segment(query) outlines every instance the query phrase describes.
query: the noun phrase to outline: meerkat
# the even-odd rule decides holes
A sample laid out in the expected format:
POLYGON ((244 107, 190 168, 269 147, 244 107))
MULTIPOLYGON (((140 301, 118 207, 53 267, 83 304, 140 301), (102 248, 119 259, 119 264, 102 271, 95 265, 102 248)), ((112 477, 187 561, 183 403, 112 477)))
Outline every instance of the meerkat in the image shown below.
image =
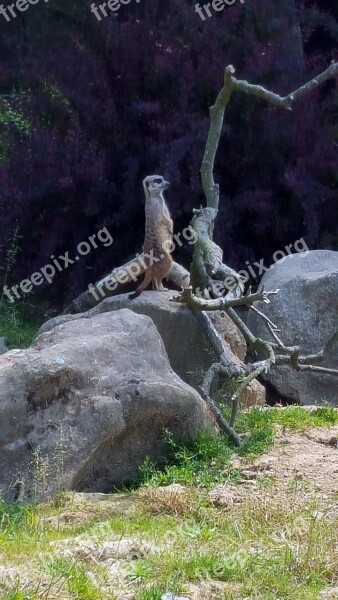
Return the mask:
POLYGON ((172 265, 172 259, 170 253, 170 249, 172 245, 173 227, 173 223, 167 206, 163 196, 163 192, 170 184, 161 176, 154 175, 146 177, 143 181, 143 187, 145 195, 145 234, 143 250, 145 255, 145 261, 147 268, 144 279, 135 292, 129 295, 129 299, 134 299, 140 295, 142 291, 146 289, 151 281, 153 290, 162 291, 168 289, 163 287, 162 280, 167 277, 172 265))

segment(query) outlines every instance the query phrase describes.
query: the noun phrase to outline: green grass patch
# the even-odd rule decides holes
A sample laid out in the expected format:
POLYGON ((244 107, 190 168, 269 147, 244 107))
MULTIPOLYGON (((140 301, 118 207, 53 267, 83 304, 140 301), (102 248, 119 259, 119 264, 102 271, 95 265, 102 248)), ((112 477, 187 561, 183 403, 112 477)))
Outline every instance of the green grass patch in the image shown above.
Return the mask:
POLYGON ((203 432, 200 433, 196 441, 188 445, 176 442, 171 433, 166 432, 164 438, 168 448, 168 453, 166 463, 162 468, 158 468, 148 457, 141 467, 142 483, 154 486, 167 485, 174 483, 185 485, 195 485, 207 487, 215 483, 229 479, 230 473, 227 467, 230 461, 232 450, 228 440, 225 436, 219 436, 213 435, 203 432))
POLYGON ((284 409, 274 408, 263 410, 258 408, 254 408, 249 411, 240 413, 236 426, 239 433, 248 431, 255 432, 259 430, 266 430, 274 425, 280 425, 293 430, 304 430, 313 427, 323 427, 332 426, 338 424, 338 410, 330 406, 321 406, 312 410, 307 410, 300 406, 290 406, 284 409))
MULTIPOLYGON (((186 485, 205 487, 228 481, 234 482, 241 477, 241 473, 229 467, 230 459, 234 452, 242 456, 254 457, 268 451, 274 443, 275 431, 274 426, 280 425, 293 430, 302 430, 312 427, 323 427, 338 424, 338 410, 329 406, 322 406, 310 411, 298 406, 291 406, 282 410, 278 408, 265 409, 255 408, 240 413, 236 425, 236 429, 243 437, 243 443, 240 449, 234 448, 226 436, 218 436, 201 432, 197 440, 189 445, 176 442, 170 432, 165 433, 164 439, 168 447, 167 459, 164 465, 155 465, 148 457, 144 462, 141 468, 141 475, 142 483, 154 486, 169 485, 174 483, 186 485)), ((224 417, 229 418, 229 410, 224 408, 224 417)))
POLYGON ((103 596, 101 592, 93 582, 91 571, 79 562, 68 558, 60 558, 52 561, 49 566, 50 571, 54 578, 62 577, 66 583, 69 591, 74 599, 79 600, 103 600, 103 596))
POLYGON ((3 501, 0 501, 0 541, 10 539, 19 533, 18 532, 24 529, 29 529, 35 525, 36 509, 32 506, 16 504, 9 504, 3 501))
POLYGON ((29 346, 33 340, 39 328, 42 324, 44 320, 42 316, 39 316, 35 305, 24 301, 12 304, 3 299, 0 302, 0 336, 6 338, 10 348, 25 348, 29 346))
POLYGON ((142 590, 137 594, 135 600, 161 600, 161 599, 165 593, 165 589, 161 588, 157 586, 149 586, 149 587, 142 590))

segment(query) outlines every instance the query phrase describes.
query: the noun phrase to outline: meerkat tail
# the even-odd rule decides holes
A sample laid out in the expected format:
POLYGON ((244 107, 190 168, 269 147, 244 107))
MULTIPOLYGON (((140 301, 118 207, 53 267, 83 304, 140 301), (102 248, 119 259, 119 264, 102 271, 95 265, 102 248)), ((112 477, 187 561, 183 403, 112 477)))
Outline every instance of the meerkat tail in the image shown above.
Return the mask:
POLYGON ((133 293, 129 294, 128 298, 132 300, 133 299, 137 298, 148 286, 152 280, 152 275, 151 268, 148 268, 146 272, 143 280, 136 290, 133 293))

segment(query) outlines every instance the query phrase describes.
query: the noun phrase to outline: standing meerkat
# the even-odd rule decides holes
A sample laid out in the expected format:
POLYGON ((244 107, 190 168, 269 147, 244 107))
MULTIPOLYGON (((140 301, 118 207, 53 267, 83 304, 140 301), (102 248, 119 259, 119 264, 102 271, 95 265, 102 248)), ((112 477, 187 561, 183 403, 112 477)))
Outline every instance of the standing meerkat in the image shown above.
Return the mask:
POLYGON ((144 279, 135 292, 129 295, 129 299, 134 299, 140 295, 142 291, 146 289, 151 281, 154 290, 167 290, 163 286, 162 281, 168 275, 172 265, 172 259, 169 251, 172 245, 173 233, 173 222, 163 196, 163 192, 170 184, 161 176, 153 175, 146 177, 143 181, 143 186, 145 194, 145 234, 143 250, 145 255, 145 261, 147 268, 144 279))

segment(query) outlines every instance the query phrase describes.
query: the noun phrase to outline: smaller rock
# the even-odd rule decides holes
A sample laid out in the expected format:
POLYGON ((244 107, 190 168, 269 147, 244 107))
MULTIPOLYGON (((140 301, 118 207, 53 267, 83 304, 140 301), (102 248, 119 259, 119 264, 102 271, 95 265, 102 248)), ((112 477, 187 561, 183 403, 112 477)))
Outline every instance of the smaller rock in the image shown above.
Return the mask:
MULTIPOLYGON (((260 289, 271 290, 280 290, 270 303, 259 302, 254 305, 276 324, 281 333, 281 338, 286 346, 300 346, 302 355, 317 354, 332 337, 337 328, 338 312, 338 252, 326 250, 315 250, 290 255, 274 264, 264 275, 260 284, 260 289)), ((334 406, 338 405, 336 378, 322 373, 296 371, 291 364, 276 366, 261 377, 269 382, 279 397, 306 405, 322 405, 324 400, 334 406)), ((255 336, 273 341, 273 336, 267 337, 266 323, 250 310, 247 319, 247 325, 255 336)), ((338 365, 338 345, 332 344, 320 366, 336 369, 338 365)))

